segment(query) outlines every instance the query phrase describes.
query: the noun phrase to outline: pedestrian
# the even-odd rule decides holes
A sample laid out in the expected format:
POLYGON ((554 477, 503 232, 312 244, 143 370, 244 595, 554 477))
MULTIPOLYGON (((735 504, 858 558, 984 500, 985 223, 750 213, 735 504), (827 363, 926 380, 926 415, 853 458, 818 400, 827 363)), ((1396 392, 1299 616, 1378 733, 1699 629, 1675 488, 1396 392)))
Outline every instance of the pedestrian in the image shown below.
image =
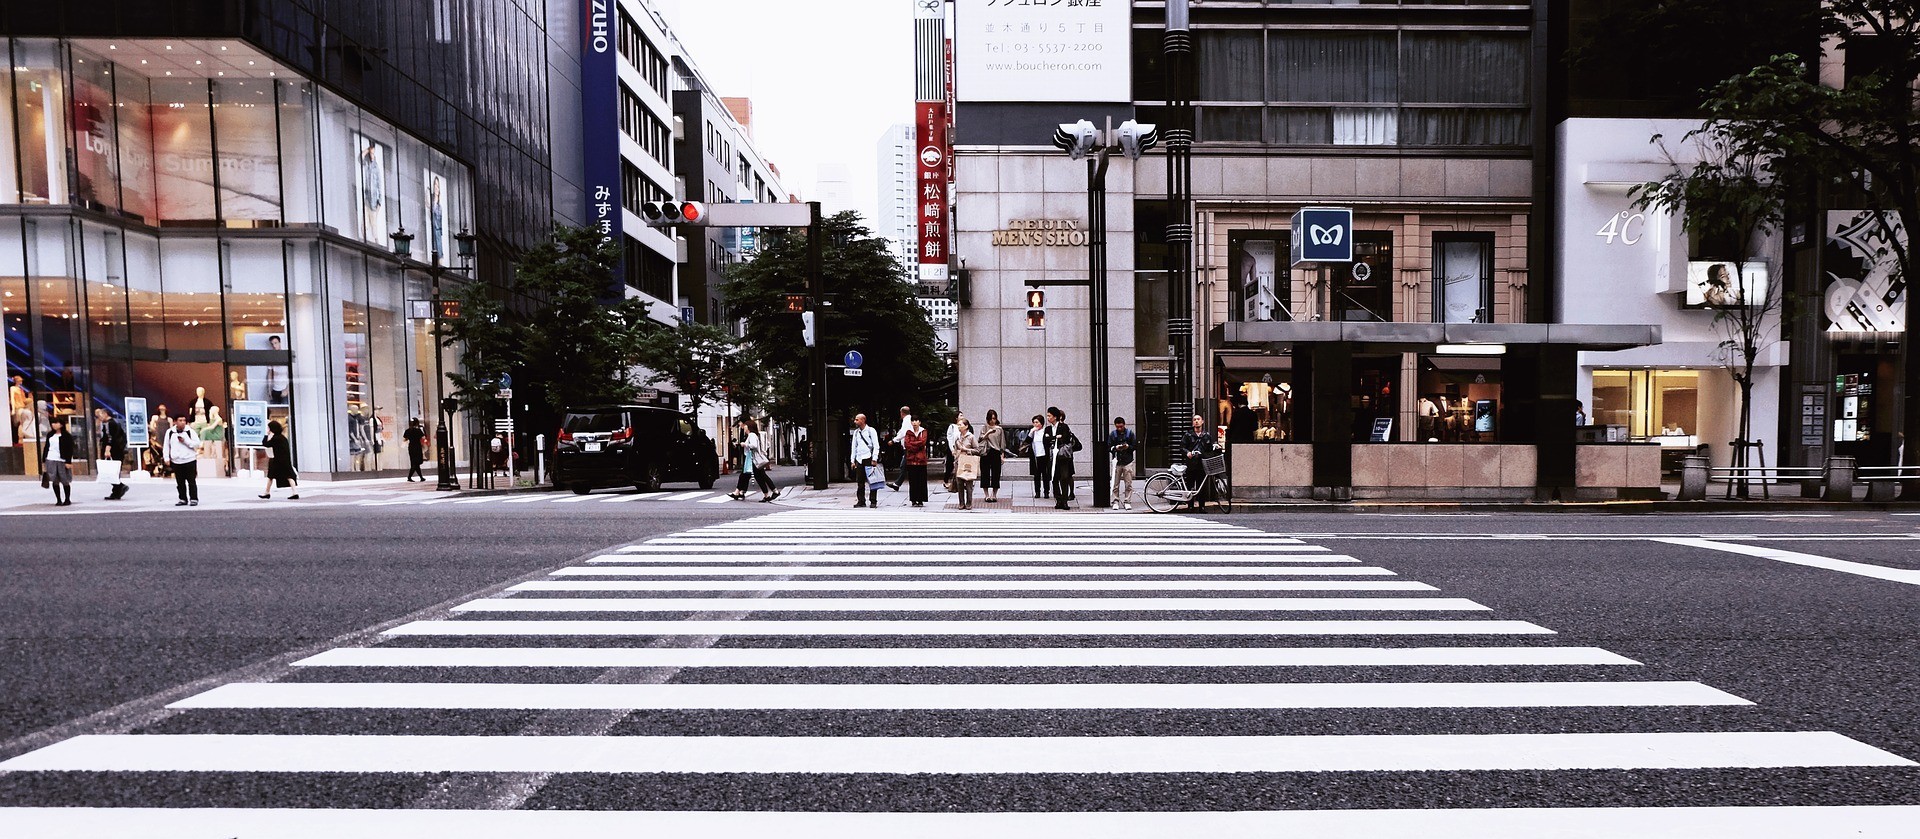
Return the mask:
POLYGON ((891 438, 890 442, 893 447, 900 450, 900 461, 902 469, 901 479, 888 484, 890 490, 897 491, 902 483, 906 480, 904 472, 905 461, 904 456, 904 441, 907 434, 913 425, 911 407, 902 405, 899 410, 899 425, 895 435, 891 438))
POLYGON ((421 468, 425 457, 425 442, 426 436, 420 418, 414 418, 410 420, 408 428, 403 432, 403 439, 406 443, 410 464, 410 468, 407 478, 408 482, 419 481, 424 483, 425 479, 421 468))
POLYGON ((910 488, 910 502, 912 507, 924 507, 928 497, 927 479, 929 458, 928 453, 928 433, 918 418, 909 418, 909 424, 900 437, 904 452, 904 478, 910 488))
POLYGON ((958 433, 953 446, 955 469, 953 479, 958 500, 958 508, 962 510, 972 510, 974 482, 980 475, 981 445, 979 438, 974 432, 969 421, 962 415, 957 418, 958 433))
POLYGON ((124 427, 104 408, 96 408, 94 413, 99 431, 96 453, 96 467, 103 481, 111 480, 111 492, 104 500, 122 500, 129 488, 120 478, 127 447, 127 439, 124 427), (108 477, 108 469, 112 469, 111 478, 108 477))
POLYGON ((490 474, 503 476, 507 474, 507 450, 504 433, 495 433, 489 444, 490 474))
POLYGON ((1192 417, 1191 429, 1185 436, 1183 449, 1185 453, 1185 468, 1184 481, 1188 490, 1199 490, 1188 502, 1190 507, 1198 509, 1205 502, 1204 493, 1208 486, 1204 463, 1204 458, 1220 448, 1219 443, 1213 428, 1208 425, 1203 416, 1196 414, 1192 417))
POLYGON ((48 426, 49 431, 41 443, 44 454, 42 466, 42 485, 52 489, 56 499, 56 506, 71 506, 72 477, 69 461, 77 456, 78 452, 74 436, 68 430, 68 425, 65 419, 56 415, 48 426))
POLYGON ((1051 491, 1050 481, 1047 477, 1043 437, 1044 429, 1044 418, 1040 415, 1034 415, 1031 420, 1031 428, 1022 432, 1020 442, 1021 454, 1028 458, 1030 474, 1034 484, 1033 497, 1037 499, 1050 497, 1051 491))
POLYGON ((1001 480, 1002 465, 1007 455, 1007 437, 995 410, 989 409, 986 415, 985 426, 980 433, 980 486, 985 496, 983 500, 988 503, 996 503, 1001 480))
POLYGON ((741 458, 737 490, 729 495, 736 500, 744 500, 750 479, 756 482, 763 495, 762 502, 771 502, 774 497, 774 486, 767 472, 768 448, 755 420, 743 417, 736 422, 736 428, 740 441, 741 458))
POLYGON ((850 458, 854 467, 857 499, 856 507, 878 507, 877 486, 884 483, 884 470, 880 482, 873 481, 869 469, 880 468, 881 453, 878 433, 868 425, 865 414, 856 414, 853 419, 854 426, 850 439, 850 458))
POLYGON ((955 478, 956 456, 956 449, 962 426, 967 421, 964 413, 957 412, 954 421, 947 427, 944 438, 946 445, 946 450, 943 474, 943 482, 950 493, 956 490, 955 478))
POLYGON ((1124 417, 1115 417, 1113 423, 1114 427, 1107 437, 1107 448, 1113 459, 1113 495, 1120 509, 1130 510, 1135 472, 1135 451, 1138 442, 1136 434, 1128 428, 1124 417))
POLYGON ((295 492, 289 496, 290 500, 296 500, 300 497, 297 490, 297 477, 292 460, 289 439, 285 432, 284 427, 278 420, 268 422, 268 433, 262 442, 268 453, 268 464, 266 493, 258 497, 265 499, 270 498, 275 485, 294 488, 295 492))
POLYGON ((1047 470, 1053 484, 1052 490, 1057 510, 1069 509, 1068 501, 1071 497, 1074 473, 1073 454, 1081 448, 1081 444, 1065 423, 1064 411, 1056 407, 1049 407, 1047 411, 1048 423, 1045 430, 1045 439, 1048 458, 1047 470))
POLYGON ((165 436, 170 430, 173 424, 166 405, 160 404, 149 420, 148 450, 147 455, 149 473, 154 477, 168 477, 169 467, 163 452, 163 444, 165 436))
POLYGON ((189 427, 187 417, 183 415, 173 418, 173 426, 166 434, 162 446, 163 458, 175 479, 178 496, 177 506, 197 506, 199 502, 197 480, 198 460, 202 443, 197 434, 189 427))

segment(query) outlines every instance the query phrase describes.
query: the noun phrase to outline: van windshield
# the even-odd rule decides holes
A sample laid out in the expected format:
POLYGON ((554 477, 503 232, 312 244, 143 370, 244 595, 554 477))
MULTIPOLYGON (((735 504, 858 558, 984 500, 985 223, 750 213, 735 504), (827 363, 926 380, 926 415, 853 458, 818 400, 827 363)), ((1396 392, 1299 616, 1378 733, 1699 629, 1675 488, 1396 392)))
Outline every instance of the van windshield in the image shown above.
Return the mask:
POLYGON ((599 412, 591 413, 567 414, 563 427, 568 433, 610 433, 621 429, 624 425, 621 412, 599 412))

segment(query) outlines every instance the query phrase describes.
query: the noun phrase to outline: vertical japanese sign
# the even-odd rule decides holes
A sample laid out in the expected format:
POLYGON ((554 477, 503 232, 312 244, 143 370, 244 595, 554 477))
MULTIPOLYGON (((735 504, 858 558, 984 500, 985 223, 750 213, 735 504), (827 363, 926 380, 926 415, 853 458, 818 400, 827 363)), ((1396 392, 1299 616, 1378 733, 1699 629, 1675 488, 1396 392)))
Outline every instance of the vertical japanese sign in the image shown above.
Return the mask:
MULTIPOLYGON (((617 107, 619 100, 614 12, 616 4, 607 0, 581 0, 583 44, 582 60, 582 135, 586 200, 585 215, 590 225, 601 233, 602 242, 619 242, 622 236, 621 164, 617 107)), ((624 267, 616 263, 605 294, 614 298, 624 296, 624 267)))
POLYGON ((950 217, 947 199, 948 187, 947 107, 944 101, 923 101, 916 104, 917 188, 917 216, 919 279, 923 282, 948 280, 947 226, 950 217))

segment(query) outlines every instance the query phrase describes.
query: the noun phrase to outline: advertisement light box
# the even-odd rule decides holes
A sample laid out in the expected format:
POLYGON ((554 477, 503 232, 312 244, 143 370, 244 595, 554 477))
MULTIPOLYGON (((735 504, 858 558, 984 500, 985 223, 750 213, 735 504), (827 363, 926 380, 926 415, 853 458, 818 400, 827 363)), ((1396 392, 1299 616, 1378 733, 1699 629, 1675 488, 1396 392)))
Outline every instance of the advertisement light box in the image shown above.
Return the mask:
POLYGON ((1687 269, 1687 283, 1683 305, 1688 308, 1727 308, 1745 305, 1762 305, 1767 300, 1770 279, 1767 266, 1764 262, 1752 261, 1745 263, 1744 270, 1736 280, 1735 263, 1731 261, 1689 261, 1687 269))

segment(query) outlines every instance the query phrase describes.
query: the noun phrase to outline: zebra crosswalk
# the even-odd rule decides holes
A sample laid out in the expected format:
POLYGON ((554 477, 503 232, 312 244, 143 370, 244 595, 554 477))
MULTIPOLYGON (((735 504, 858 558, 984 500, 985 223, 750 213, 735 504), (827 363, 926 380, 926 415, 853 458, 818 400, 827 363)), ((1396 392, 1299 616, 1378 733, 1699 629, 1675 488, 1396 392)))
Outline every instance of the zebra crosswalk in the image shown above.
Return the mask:
MULTIPOLYGON (((1913 779, 1915 761, 1837 732, 1778 718, 1734 692, 1661 672, 1604 647, 1561 642, 1553 629, 1306 541, 1203 520, 1158 516, 1144 522, 1019 514, 958 520, 919 513, 807 511, 725 522, 589 556, 567 567, 297 661, 276 678, 226 684, 178 699, 133 727, 80 734, 0 762, 0 832, 10 836, 629 836, 642 834, 831 837, 1277 836, 1907 836, 1920 808, 1856 806, 1835 779, 1913 779)), ((621 503, 669 496, 570 496, 567 503, 621 503)))

